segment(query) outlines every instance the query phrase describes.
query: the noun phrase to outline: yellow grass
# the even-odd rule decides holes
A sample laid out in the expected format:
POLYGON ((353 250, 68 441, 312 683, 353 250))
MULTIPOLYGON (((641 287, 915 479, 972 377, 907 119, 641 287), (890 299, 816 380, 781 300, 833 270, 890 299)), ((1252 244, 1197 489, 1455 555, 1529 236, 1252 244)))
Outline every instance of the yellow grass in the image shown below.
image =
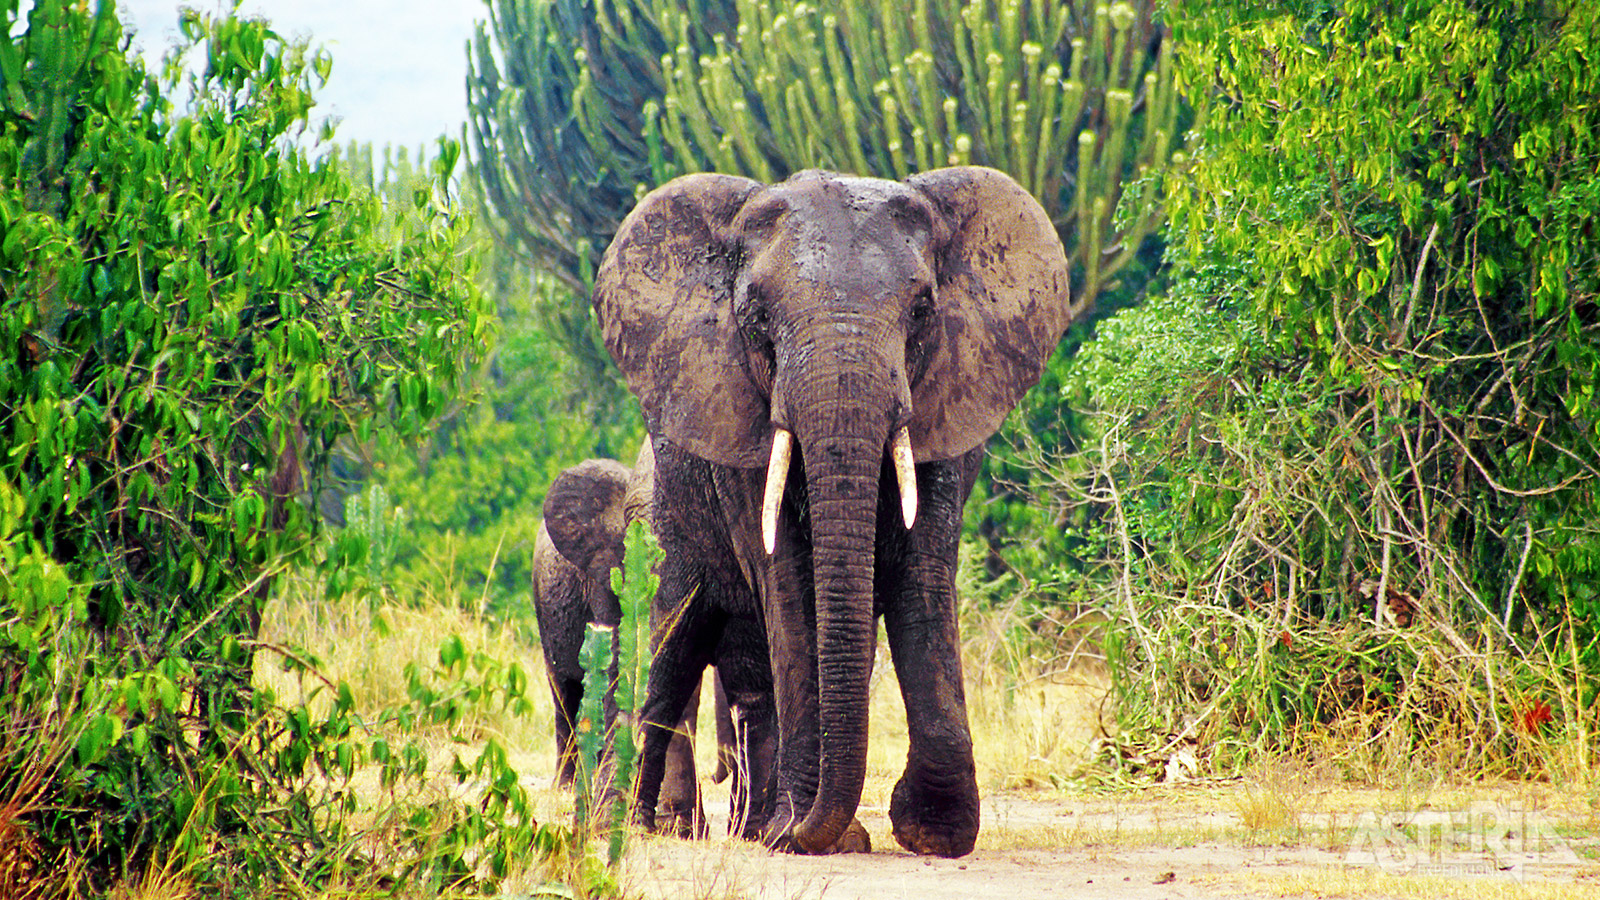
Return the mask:
POLYGON ((119 884, 108 892, 106 900, 194 900, 197 895, 192 884, 182 875, 152 865, 140 877, 119 884))

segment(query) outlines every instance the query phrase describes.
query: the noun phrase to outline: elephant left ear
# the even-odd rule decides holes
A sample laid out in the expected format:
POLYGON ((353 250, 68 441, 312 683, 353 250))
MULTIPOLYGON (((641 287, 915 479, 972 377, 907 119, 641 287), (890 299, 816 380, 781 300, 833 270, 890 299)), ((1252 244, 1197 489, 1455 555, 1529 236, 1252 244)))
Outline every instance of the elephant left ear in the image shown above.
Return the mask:
POLYGON ((1072 304, 1065 251, 1047 213, 1027 191, 1004 173, 983 167, 952 167, 915 175, 906 181, 930 199, 948 226, 948 236, 936 253, 937 279, 935 335, 926 372, 912 390, 911 442, 918 461, 954 458, 976 447, 996 431, 1026 391, 1034 385, 1065 330, 1082 309, 1072 304))

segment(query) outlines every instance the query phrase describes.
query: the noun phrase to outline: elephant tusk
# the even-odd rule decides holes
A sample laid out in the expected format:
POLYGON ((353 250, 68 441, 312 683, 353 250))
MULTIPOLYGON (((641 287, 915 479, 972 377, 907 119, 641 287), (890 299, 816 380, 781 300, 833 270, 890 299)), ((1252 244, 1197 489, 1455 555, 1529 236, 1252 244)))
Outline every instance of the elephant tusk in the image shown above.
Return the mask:
POLYGON ((903 517, 907 530, 912 527, 916 518, 918 502, 914 460, 908 427, 902 427, 895 435, 892 442, 891 452, 901 496, 903 517))
POLYGON ((767 554, 771 555, 775 551, 778 516, 789 468, 792 445, 792 434, 785 429, 779 428, 775 430, 763 501, 761 521, 763 541, 767 554))

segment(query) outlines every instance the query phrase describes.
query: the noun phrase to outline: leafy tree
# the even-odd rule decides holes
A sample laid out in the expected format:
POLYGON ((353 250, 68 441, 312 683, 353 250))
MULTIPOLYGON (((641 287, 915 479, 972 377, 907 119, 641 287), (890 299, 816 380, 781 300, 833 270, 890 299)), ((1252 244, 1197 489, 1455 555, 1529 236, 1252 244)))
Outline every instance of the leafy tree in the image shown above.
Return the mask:
MULTIPOLYGON (((1596 662, 1600 565, 1600 424, 1594 398, 1600 375, 1600 250, 1591 219, 1600 201, 1599 10, 1583 2, 1349 1, 1339 4, 1180 3, 1170 13, 1179 42, 1178 75, 1205 114, 1191 165, 1171 184, 1173 289, 1163 308, 1121 314, 1080 357, 1081 382, 1104 414, 1089 494, 1134 634, 1147 637, 1136 596, 1217 601, 1254 618, 1264 647, 1304 625, 1327 621, 1382 635, 1411 622, 1439 640, 1446 656, 1423 651, 1416 666, 1475 648, 1472 660, 1554 658, 1568 675, 1596 662)), ((1522 680, 1471 666, 1483 704, 1462 712, 1493 754, 1508 747, 1522 680)), ((1254 711, 1287 728, 1314 711, 1316 704, 1254 711)), ((1594 687, 1581 677, 1572 696, 1567 716, 1593 709, 1594 687)), ((1144 641, 1132 657, 1155 666, 1167 641, 1144 641)))
MULTIPOLYGON (((490 211, 472 204, 472 225, 457 235, 456 253, 479 261, 475 282, 498 310, 500 326, 495 347, 482 358, 435 427, 420 435, 375 434, 372 441, 349 445, 351 476, 381 485, 404 520, 379 579, 399 597, 458 596, 502 614, 528 614, 532 549, 546 488, 563 469, 589 456, 631 460, 643 435, 636 404, 624 401, 611 404, 584 394, 577 365, 560 345, 559 326, 548 313, 568 302, 567 293, 551 278, 528 271, 493 237, 490 211)), ((392 227, 409 236, 426 228, 426 208, 419 210, 410 198, 431 189, 433 163, 426 153, 351 145, 342 155, 349 176, 397 214, 392 227)))
POLYGON ((492 315, 453 253, 463 223, 443 192, 457 154, 448 144, 437 165, 438 185, 418 196, 425 227, 385 242, 374 237, 387 211, 374 198, 358 196, 331 161, 313 162, 303 148, 314 95, 332 65, 328 55, 280 37, 264 22, 184 12, 181 40, 155 75, 130 53, 112 5, 40 0, 20 23, 17 0, 4 0, 0 62, 0 499, 0 672, 19 701, 7 710, 6 733, 53 716, 43 756, 7 744, 7 786, 36 782, 26 818, 37 845, 62 853, 56 873, 90 890, 152 861, 178 866, 197 880, 257 887, 316 876, 341 849, 324 810, 288 793, 310 768, 349 775, 352 757, 330 751, 302 709, 278 714, 248 686, 260 605, 276 572, 310 558, 315 521, 299 498, 315 488, 339 439, 387 423, 414 434, 441 412, 491 335, 492 315))

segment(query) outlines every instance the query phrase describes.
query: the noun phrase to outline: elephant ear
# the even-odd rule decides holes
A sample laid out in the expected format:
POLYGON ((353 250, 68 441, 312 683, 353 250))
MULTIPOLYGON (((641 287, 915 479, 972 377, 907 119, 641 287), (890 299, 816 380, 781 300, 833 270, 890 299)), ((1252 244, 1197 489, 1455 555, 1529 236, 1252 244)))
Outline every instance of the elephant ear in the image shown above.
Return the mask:
POLYGON ((743 369, 744 350, 732 317, 732 293, 738 249, 728 234, 729 226, 747 199, 764 185, 734 176, 699 174, 680 177, 647 195, 624 221, 604 256, 596 278, 593 301, 606 345, 641 404, 651 434, 662 435, 692 454, 724 465, 762 467, 770 438, 769 409, 743 369))
POLYGON ((1036 381, 1070 321, 1082 310, 1072 305, 1066 259, 1062 244, 1046 212, 1026 190, 1000 171, 978 167, 955 167, 925 172, 906 181, 929 198, 950 229, 937 253, 936 335, 926 371, 912 390, 911 442, 918 460, 951 459, 979 445, 998 429, 1007 414, 1036 381))
POLYGON ((647 435, 642 443, 629 476, 628 487, 625 496, 625 521, 630 524, 637 519, 649 519, 653 495, 655 462, 651 438, 647 435))
POLYGON ((626 522, 624 503, 631 471, 613 460, 590 459, 566 469, 552 484, 545 498, 543 510, 544 525, 556 550, 566 559, 592 578, 609 580, 608 569, 621 565, 626 522))

